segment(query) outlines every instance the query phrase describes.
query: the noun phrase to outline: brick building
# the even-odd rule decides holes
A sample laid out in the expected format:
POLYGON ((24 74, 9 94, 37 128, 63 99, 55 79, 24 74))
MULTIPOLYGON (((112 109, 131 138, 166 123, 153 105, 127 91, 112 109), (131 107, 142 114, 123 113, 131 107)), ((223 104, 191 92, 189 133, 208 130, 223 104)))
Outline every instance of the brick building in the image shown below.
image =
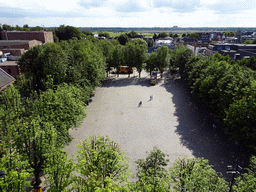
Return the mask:
POLYGON ((25 51, 25 49, 2 49, 2 54, 9 53, 13 55, 14 56, 21 56, 25 51))
POLYGON ((2 38, 2 40, 34 40, 41 41, 43 43, 54 42, 53 38, 53 34, 52 31, 3 31, 1 32, 2 38))
POLYGON ((36 40, 1 40, 0 43, 0 49, 1 51, 5 49, 24 49, 26 50, 30 48, 35 46, 43 44, 41 43, 43 42, 36 40))
POLYGON ((19 71, 17 63, 14 61, 6 61, 4 62, 0 62, 0 69, 1 69, 11 76, 15 78, 17 78, 17 75, 21 74, 19 72, 19 71))

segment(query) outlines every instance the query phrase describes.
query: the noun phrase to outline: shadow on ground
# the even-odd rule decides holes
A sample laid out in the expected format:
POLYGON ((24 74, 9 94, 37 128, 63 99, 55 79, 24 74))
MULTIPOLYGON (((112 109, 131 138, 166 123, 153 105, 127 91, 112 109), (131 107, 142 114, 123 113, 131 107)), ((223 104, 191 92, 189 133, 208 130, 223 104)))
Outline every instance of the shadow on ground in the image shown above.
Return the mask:
POLYGON ((131 77, 128 77, 127 73, 126 75, 119 75, 119 77, 114 76, 109 77, 102 83, 102 87, 124 87, 132 85, 136 85, 150 87, 150 79, 148 77, 144 77, 138 78, 138 76, 135 76, 131 75, 131 77))
POLYGON ((209 164, 213 165, 215 170, 222 173, 226 180, 230 182, 233 175, 226 174, 227 165, 231 165, 236 166, 237 164, 243 167, 243 168, 248 167, 249 161, 248 156, 245 151, 243 147, 239 146, 228 140, 228 136, 224 133, 224 129, 221 123, 217 119, 212 117, 210 111, 207 107, 191 94, 189 87, 183 82, 177 74, 171 78, 165 80, 165 82, 161 85, 169 92, 173 95, 172 100, 175 106, 176 110, 174 114, 178 119, 178 125, 176 129, 176 133, 180 136, 181 143, 190 150, 191 150, 194 156, 198 158, 202 157, 209 160, 209 164), (217 129, 213 129, 213 124, 217 124, 217 129))

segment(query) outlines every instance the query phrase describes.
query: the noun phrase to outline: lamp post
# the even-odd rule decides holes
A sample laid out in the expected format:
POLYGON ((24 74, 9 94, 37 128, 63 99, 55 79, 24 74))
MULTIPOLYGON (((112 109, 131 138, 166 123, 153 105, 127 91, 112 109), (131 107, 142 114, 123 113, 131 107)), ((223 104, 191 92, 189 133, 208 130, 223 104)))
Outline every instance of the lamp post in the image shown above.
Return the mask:
POLYGON ((227 173, 229 174, 233 174, 232 179, 230 186, 230 188, 229 192, 231 192, 234 179, 235 174, 240 174, 243 168, 241 166, 237 165, 235 171, 232 165, 228 165, 227 168, 227 173))
MULTIPOLYGON (((5 177, 5 171, 3 170, 1 171, 0 172, 0 177, 3 177, 1 176, 5 177)), ((2 189, 0 185, 0 191, 2 192, 2 189)))

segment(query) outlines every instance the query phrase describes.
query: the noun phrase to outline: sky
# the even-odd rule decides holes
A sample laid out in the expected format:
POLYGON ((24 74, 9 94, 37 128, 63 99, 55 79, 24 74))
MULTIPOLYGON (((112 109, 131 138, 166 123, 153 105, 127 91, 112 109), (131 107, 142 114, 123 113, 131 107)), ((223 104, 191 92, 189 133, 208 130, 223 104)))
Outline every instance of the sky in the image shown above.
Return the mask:
POLYGON ((7 24, 12 26, 28 24, 29 27, 41 26, 42 27, 58 27, 61 25, 66 25, 78 27, 171 27, 175 26, 182 27, 255 27, 256 15, 256 0, 7 0, 0 0, 0 24, 7 24))

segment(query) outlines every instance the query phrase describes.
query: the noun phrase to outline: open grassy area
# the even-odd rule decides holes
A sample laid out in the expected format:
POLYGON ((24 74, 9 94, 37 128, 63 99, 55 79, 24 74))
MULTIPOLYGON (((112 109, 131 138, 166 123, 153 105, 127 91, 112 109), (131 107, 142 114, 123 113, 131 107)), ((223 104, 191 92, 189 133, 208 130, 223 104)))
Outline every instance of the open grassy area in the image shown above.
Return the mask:
MULTIPOLYGON (((163 31, 135 31, 139 34, 144 36, 145 37, 150 37, 152 38, 154 34, 154 33, 158 35, 158 34, 162 32, 163 31)), ((176 34, 176 33, 181 37, 183 33, 189 33, 204 32, 204 31, 188 30, 189 31, 177 30, 175 31, 164 31, 167 33, 171 33, 176 34)), ((108 32, 110 33, 110 37, 115 37, 121 35, 119 34, 127 33, 125 32, 108 32)), ((93 31, 94 34, 99 33, 95 31, 94 33, 93 31)))

